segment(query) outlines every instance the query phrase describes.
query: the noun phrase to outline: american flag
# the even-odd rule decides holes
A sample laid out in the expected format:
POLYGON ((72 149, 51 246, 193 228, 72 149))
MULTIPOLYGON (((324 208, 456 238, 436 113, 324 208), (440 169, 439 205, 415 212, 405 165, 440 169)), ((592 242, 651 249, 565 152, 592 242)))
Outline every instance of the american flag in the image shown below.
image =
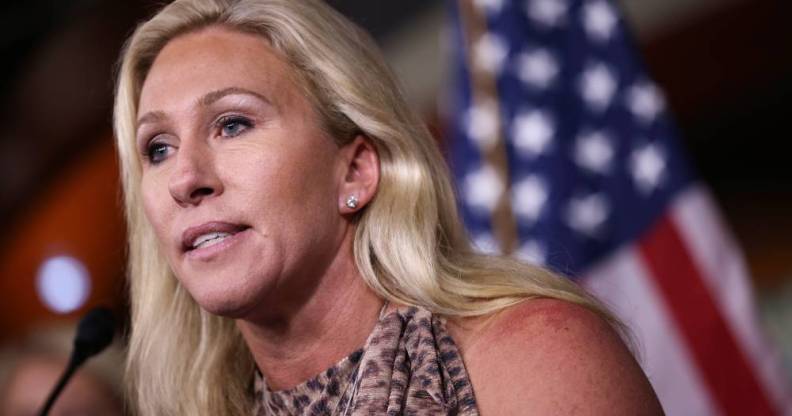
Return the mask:
POLYGON ((448 0, 453 18, 454 67, 450 125, 451 163, 455 173, 463 216, 476 245, 483 251, 510 253, 571 276, 609 304, 637 335, 641 362, 668 415, 763 415, 792 414, 792 396, 775 351, 764 340, 756 316, 747 272, 739 251, 718 214, 712 199, 686 160, 662 94, 643 69, 616 5, 606 0, 448 0))

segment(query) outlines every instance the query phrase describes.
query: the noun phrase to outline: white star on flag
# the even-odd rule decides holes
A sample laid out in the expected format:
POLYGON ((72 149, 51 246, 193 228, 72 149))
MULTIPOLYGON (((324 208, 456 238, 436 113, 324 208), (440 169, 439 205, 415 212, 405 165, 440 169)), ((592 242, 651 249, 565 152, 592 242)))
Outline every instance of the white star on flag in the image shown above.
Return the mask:
POLYGON ((626 103, 631 112, 642 122, 649 124, 663 111, 665 106, 663 98, 658 88, 649 82, 643 82, 636 84, 629 88, 626 95, 626 103))
POLYGON ((520 259, 529 263, 540 265, 544 265, 546 262, 546 257, 547 255, 546 250, 542 244, 535 240, 528 240, 520 246, 515 255, 520 259))
POLYGON ((499 119, 495 102, 490 100, 477 105, 472 105, 468 110, 463 118, 464 128, 467 134, 477 145, 481 150, 488 150, 496 143, 498 135, 499 119))
POLYGON ((477 68, 485 71, 489 73, 496 74, 500 73, 503 66, 508 55, 508 45, 505 39, 497 34, 489 33, 485 33, 477 40, 474 46, 474 64, 477 68))
POLYGON ((580 166, 593 172, 599 174, 604 174, 610 171, 615 152, 613 148, 612 141, 605 133, 598 131, 586 133, 578 137, 575 147, 574 158, 575 162, 580 166))
POLYGON ((491 166, 484 164, 477 170, 470 173, 465 177, 465 202, 475 209, 478 213, 487 215, 493 211, 505 188, 504 184, 498 176, 495 170, 491 166))
POLYGON ((570 276, 602 298, 650 347, 641 363, 668 415, 786 414, 792 395, 787 382, 755 322, 749 281, 728 231, 724 230, 709 192, 686 161, 666 95, 646 71, 621 8, 650 0, 473 0, 446 2, 453 25, 448 32, 454 50, 448 99, 450 165, 454 167, 462 218, 477 249, 491 254, 504 252, 570 276))
POLYGON ((512 202, 512 206, 515 213, 520 219, 533 223, 538 219, 548 198, 549 191, 547 186, 541 178, 535 175, 531 175, 524 178, 515 184, 512 190, 513 195, 512 202))
POLYGON ((535 157, 545 152, 555 133, 554 123, 550 116, 546 112, 539 110, 532 110, 530 111, 523 111, 515 117, 512 126, 512 135, 515 147, 520 154, 527 157, 535 157))
POLYGON ((500 12, 503 6, 503 0, 474 0, 474 4, 478 9, 490 14, 496 14, 500 12))
POLYGON ((516 60, 518 78, 527 85, 542 89, 548 88, 556 78, 559 72, 559 64, 553 55, 544 49, 537 49, 533 51, 521 53, 516 60))
POLYGON ((632 152, 630 159, 630 167, 634 182, 639 190, 645 194, 649 194, 657 188, 662 180, 666 165, 665 157, 662 150, 656 144, 648 144, 632 152))
POLYGON ((583 10, 583 25, 590 37, 597 41, 606 41, 610 39, 616 27, 617 19, 616 14, 612 7, 607 1, 598 0, 585 3, 583 10))
POLYGON ((569 203, 567 215, 567 224, 573 229, 583 234, 593 237, 597 237, 600 233, 603 226, 609 215, 609 205, 605 196, 601 194, 596 193, 585 196, 573 198, 569 203))
POLYGON ((580 84, 581 94, 586 103, 595 111, 603 111, 608 107, 616 91, 617 83, 613 72, 605 64, 597 63, 589 66, 583 73, 580 80, 580 84))
POLYGON ((540 24, 547 27, 555 27, 562 23, 566 15, 568 6, 565 0, 527 0, 525 5, 528 16, 535 21, 540 24))
POLYGON ((475 249, 481 253, 487 254, 491 254, 496 255, 501 253, 500 245, 490 233, 482 233, 477 235, 473 239, 473 244, 475 249))

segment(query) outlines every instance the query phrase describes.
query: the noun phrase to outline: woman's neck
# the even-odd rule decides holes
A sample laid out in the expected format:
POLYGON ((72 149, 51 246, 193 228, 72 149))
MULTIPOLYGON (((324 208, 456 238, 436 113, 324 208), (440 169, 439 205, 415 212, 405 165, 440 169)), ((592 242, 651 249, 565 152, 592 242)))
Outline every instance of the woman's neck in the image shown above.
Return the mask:
POLYGON ((315 291, 299 308, 260 319, 241 319, 236 321, 259 369, 265 377, 269 388, 273 390, 289 389, 327 369, 363 345, 378 319, 383 302, 362 280, 352 258, 339 260, 319 282, 315 291))

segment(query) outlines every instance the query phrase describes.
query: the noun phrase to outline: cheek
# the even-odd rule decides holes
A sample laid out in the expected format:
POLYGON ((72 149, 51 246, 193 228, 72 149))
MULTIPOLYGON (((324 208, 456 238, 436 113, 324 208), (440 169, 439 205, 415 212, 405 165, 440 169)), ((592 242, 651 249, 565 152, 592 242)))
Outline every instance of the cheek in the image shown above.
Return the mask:
POLYGON ((160 187, 158 181, 146 175, 145 174, 140 186, 140 192, 144 214, 146 218, 153 228, 161 243, 167 232, 166 227, 168 223, 167 219, 169 216, 167 200, 164 198, 168 195, 162 193, 168 190, 160 187))
POLYGON ((225 155, 223 165, 218 171, 223 173, 225 184, 233 184, 249 197, 248 205, 271 211, 265 215, 276 216, 288 215, 293 210, 302 211, 309 209, 324 209, 335 204, 335 177, 334 166, 324 149, 312 149, 295 146, 279 146, 266 149, 250 149, 225 155))
POLYGON ((279 148, 269 147, 266 152, 250 150, 230 157, 223 163, 224 169, 217 170, 224 173, 223 181, 226 185, 227 196, 232 199, 235 206, 244 207, 252 224, 272 243, 278 244, 287 252, 299 257, 303 251, 337 239, 340 218, 338 214, 334 165, 325 149, 305 149, 284 146, 279 148))

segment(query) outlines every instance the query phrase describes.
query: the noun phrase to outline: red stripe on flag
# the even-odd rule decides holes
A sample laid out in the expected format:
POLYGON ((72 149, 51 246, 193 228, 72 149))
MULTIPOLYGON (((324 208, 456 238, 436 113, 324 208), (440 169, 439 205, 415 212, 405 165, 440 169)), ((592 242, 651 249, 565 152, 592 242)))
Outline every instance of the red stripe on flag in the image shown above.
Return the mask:
POLYGON ((639 249, 677 324, 712 394, 725 414, 732 415, 772 415, 776 414, 765 392, 761 386, 704 283, 700 273, 669 216, 664 216, 659 222, 641 241, 639 249))

